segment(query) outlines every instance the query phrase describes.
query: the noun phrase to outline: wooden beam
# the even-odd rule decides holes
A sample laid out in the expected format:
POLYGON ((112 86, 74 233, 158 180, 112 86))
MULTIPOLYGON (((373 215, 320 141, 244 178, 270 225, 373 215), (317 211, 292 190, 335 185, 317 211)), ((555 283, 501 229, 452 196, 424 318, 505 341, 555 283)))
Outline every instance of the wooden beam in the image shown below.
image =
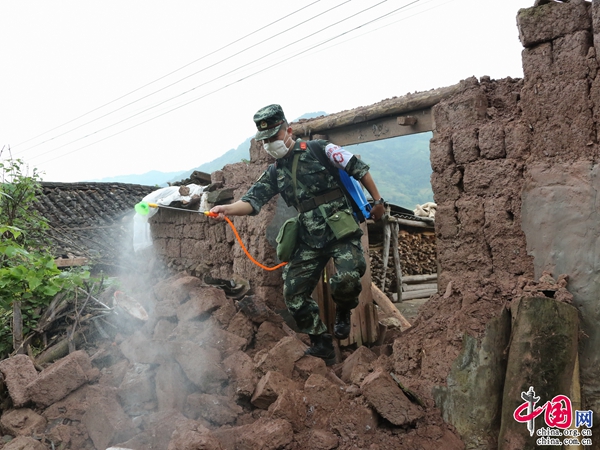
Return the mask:
POLYGON ((401 325, 401 330, 403 331, 411 327, 411 325, 406 318, 402 315, 398 309, 386 295, 373 283, 371 285, 371 289, 373 300, 381 309, 384 313, 393 317, 400 321, 401 325))
POLYGON ((411 112, 430 108, 441 101, 465 90, 468 86, 468 82, 460 82, 454 85, 423 92, 416 93, 384 100, 375 104, 312 119, 304 120, 290 124, 296 136, 311 136, 317 133, 328 134, 332 142, 338 142, 333 139, 329 130, 350 126, 375 120, 380 118, 393 116, 393 121, 396 122, 396 117, 400 115, 415 115, 411 112))
MULTIPOLYGON (((393 116, 385 117, 345 126, 332 128, 328 129, 326 134, 329 141, 336 143, 338 145, 345 146, 391 138, 425 132, 433 130, 433 119, 430 109, 416 111, 411 113, 412 117, 419 118, 413 126, 399 125, 397 116, 393 116)), ((293 133, 304 139, 310 139, 315 138, 319 135, 311 134, 299 134, 293 133)))

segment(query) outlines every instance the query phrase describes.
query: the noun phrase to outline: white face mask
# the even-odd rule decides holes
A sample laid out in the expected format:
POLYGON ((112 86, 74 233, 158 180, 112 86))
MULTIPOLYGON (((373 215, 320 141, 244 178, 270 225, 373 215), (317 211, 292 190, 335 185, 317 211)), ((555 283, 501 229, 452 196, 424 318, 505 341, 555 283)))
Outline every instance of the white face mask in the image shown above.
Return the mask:
POLYGON ((270 143, 268 142, 263 142, 263 146, 265 151, 270 155, 277 159, 281 158, 287 154, 289 150, 287 146, 283 140, 278 140, 270 143))

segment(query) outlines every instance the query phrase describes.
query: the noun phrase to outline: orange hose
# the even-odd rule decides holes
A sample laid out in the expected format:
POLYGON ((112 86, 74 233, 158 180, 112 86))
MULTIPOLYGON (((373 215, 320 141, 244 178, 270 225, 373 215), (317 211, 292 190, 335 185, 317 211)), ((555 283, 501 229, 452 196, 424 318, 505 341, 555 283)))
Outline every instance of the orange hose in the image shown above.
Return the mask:
MULTIPOLYGON (((248 251, 245 246, 240 237, 235 227, 232 222, 228 217, 224 216, 224 219, 228 222, 241 247, 244 252, 253 263, 263 269, 268 271, 272 271, 280 268, 286 265, 288 262, 283 262, 273 267, 268 267, 256 261, 248 251)), ((218 215, 207 211, 205 214, 210 217, 218 217, 218 215)))

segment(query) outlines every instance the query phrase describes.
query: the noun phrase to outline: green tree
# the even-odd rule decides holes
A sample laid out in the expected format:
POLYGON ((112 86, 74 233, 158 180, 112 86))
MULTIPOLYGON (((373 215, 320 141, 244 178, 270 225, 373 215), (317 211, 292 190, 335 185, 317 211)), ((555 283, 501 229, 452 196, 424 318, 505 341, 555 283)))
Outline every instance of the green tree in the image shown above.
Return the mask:
POLYGON ((47 220, 33 209, 32 205, 41 189, 39 173, 34 169, 31 174, 27 173, 25 163, 18 159, 7 159, 0 162, 0 314, 4 319, 0 328, 0 358, 13 349, 18 353, 24 353, 23 338, 36 324, 42 310, 61 289, 68 288, 82 281, 61 272, 56 266, 53 257, 47 249, 48 245, 45 233, 48 228, 47 220))

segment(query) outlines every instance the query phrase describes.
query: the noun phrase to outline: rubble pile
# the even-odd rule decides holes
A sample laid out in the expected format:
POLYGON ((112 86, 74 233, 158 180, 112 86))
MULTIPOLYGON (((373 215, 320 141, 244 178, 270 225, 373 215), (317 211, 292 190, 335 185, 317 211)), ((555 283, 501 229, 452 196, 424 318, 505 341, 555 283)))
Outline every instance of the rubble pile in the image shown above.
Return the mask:
POLYGON ((407 448, 437 449, 441 440, 446 449, 463 448, 462 443, 444 422, 432 404, 425 404, 399 383, 411 386, 411 382, 393 373, 390 342, 370 349, 364 346, 353 352, 346 348, 338 356, 339 363, 327 368, 321 359, 303 355, 308 342, 308 335, 296 333, 256 295, 248 295, 237 301, 222 290, 191 276, 177 276, 160 282, 140 301, 149 312, 148 320, 114 330, 112 335, 85 350, 78 350, 40 370, 28 355, 17 355, 0 362, 0 400, 2 404, 0 449, 5 450, 41 450, 45 449, 102 450, 112 447, 135 450, 238 449, 342 449, 358 448, 376 450, 407 448))

